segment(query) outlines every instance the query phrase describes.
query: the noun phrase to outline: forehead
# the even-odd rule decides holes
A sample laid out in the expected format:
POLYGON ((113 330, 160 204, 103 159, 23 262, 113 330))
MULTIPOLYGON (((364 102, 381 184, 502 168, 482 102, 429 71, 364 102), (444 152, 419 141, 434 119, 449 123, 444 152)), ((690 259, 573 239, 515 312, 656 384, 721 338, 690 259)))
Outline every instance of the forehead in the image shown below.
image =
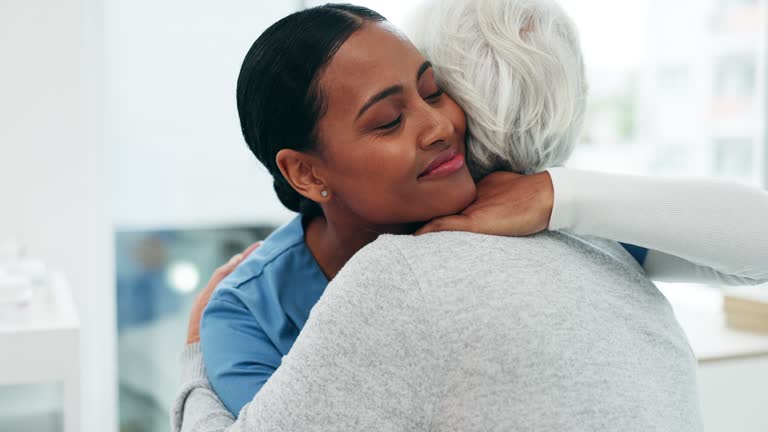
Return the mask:
POLYGON ((319 82, 331 105, 335 101, 343 100, 349 103, 356 99, 361 102, 377 92, 392 85, 414 83, 419 68, 424 61, 423 57, 407 38, 389 23, 366 23, 345 41, 328 64, 321 76, 319 82))

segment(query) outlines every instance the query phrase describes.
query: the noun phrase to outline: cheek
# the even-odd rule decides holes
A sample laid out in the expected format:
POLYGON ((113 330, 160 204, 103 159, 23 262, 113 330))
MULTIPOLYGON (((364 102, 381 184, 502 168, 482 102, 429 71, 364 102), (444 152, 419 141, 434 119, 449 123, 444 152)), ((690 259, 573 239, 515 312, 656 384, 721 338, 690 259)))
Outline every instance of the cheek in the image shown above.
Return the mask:
POLYGON ((389 184, 397 182, 409 176, 413 169, 414 151, 406 146, 400 145, 396 142, 387 142, 383 141, 369 144, 359 144, 360 150, 351 151, 337 158, 332 168, 337 174, 347 182, 362 179, 371 184, 389 184))
POLYGON ((401 145, 408 137, 380 138, 355 136, 340 125, 336 125, 326 120, 325 124, 321 122, 325 128, 321 130, 322 136, 334 137, 331 139, 322 139, 324 163, 326 167, 329 184, 335 195, 349 207, 358 210, 374 204, 384 196, 392 195, 392 191, 401 188, 413 169, 415 155, 413 146, 401 145), (323 133, 330 130, 334 133, 323 133))
POLYGON ((334 192, 343 205, 368 223, 385 225, 426 221, 438 216, 453 214, 465 208, 475 197, 476 191, 474 182, 467 171, 439 181, 420 183, 417 179, 417 168, 414 163, 412 154, 398 154, 387 152, 371 152, 369 156, 355 161, 351 158, 346 161, 348 169, 342 171, 340 166, 336 178, 339 187, 334 192))
POLYGON ((350 151, 337 155, 329 166, 332 172, 333 180, 333 186, 338 196, 350 207, 362 213, 380 212, 382 206, 390 206, 407 190, 414 177, 414 149, 408 146, 399 145, 395 142, 380 141, 373 143, 356 143, 361 150, 350 151))
POLYGON ((413 184, 386 171, 386 165, 382 163, 363 173, 357 179, 350 179, 337 196, 341 204, 367 223, 384 225, 415 222, 409 212, 414 206, 415 200, 410 197, 413 192, 413 184))
POLYGON ((461 135, 463 136, 466 132, 466 117, 465 113, 461 107, 451 98, 446 93, 446 111, 446 115, 450 120, 453 125, 457 135, 461 135))

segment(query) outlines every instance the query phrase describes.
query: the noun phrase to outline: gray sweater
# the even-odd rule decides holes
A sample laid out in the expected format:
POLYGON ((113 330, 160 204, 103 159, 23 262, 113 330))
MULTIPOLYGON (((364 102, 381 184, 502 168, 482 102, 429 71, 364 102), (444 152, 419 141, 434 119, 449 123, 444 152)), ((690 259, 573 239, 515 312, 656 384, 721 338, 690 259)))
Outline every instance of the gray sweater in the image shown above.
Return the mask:
POLYGON ((244 407, 236 421, 220 403, 206 381, 198 346, 189 346, 183 357, 183 384, 173 411, 173 428, 178 431, 476 431, 702 431, 697 387, 695 358, 668 302, 624 249, 613 241, 574 235, 564 231, 546 231, 529 237, 513 238, 449 232, 420 236, 383 236, 356 254, 327 288, 282 365, 249 404, 244 407))

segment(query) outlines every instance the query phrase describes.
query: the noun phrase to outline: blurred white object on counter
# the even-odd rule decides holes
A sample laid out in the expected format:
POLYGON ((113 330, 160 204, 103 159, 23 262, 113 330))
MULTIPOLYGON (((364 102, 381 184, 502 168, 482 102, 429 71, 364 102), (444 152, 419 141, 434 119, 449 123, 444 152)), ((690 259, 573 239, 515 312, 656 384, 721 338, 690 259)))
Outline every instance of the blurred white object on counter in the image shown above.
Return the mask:
POLYGON ((26 319, 27 315, 34 314, 33 310, 49 300, 49 282, 48 270, 43 262, 25 257, 24 249, 19 240, 12 240, 0 243, 0 323, 26 319))
POLYGON ((23 308, 28 306, 32 298, 33 286, 30 279, 22 276, 9 274, 0 269, 0 317, 7 318, 5 313, 7 309, 13 311, 18 308, 23 308))
MULTIPOLYGON (((79 350, 80 326, 68 284, 64 276, 58 273, 53 273, 44 278, 47 286, 45 290, 46 295, 37 297, 22 313, 14 319, 0 320, 0 344, 4 353, 0 357, 0 385, 20 385, 45 382, 61 382, 63 391, 64 432, 80 432, 80 373, 79 350)), ((5 401, 0 407, 0 416, 4 411, 17 412, 33 405, 30 401, 20 400, 15 404, 5 401)), ((35 275, 28 275, 26 280, 34 285, 35 275)), ((38 264, 26 268, 40 269, 38 264)))

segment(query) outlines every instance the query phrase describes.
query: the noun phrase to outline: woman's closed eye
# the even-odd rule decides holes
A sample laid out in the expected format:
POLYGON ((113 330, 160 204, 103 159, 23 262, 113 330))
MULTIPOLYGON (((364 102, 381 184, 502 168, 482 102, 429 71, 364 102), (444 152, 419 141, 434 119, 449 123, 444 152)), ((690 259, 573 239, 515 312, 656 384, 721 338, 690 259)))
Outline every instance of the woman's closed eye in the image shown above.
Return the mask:
POLYGON ((376 128, 378 130, 388 130, 396 128, 401 122, 402 118, 402 114, 400 114, 395 120, 389 123, 383 125, 376 128))
MULTIPOLYGON (((403 115, 402 113, 396 118, 390 122, 374 128, 378 131, 390 131, 396 129, 402 122, 403 115)), ((443 89, 438 89, 437 91, 429 95, 424 97, 424 100, 430 102, 437 102, 444 93, 443 89)))
POLYGON ((441 89, 439 89, 434 93, 429 95, 424 98, 425 100, 432 101, 438 100, 444 93, 445 92, 441 89))

